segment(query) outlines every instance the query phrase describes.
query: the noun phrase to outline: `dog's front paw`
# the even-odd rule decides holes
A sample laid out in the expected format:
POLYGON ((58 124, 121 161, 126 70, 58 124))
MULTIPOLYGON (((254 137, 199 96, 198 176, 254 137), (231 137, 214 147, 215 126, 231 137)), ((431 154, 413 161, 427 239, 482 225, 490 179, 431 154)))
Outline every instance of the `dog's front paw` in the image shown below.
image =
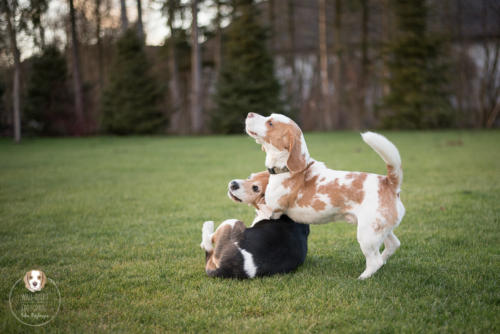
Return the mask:
POLYGON ((264 219, 271 219, 273 212, 271 208, 264 204, 260 204, 259 206, 258 204, 258 214, 259 218, 264 219))
POLYGON ((283 212, 279 211, 277 212, 273 212, 270 219, 278 219, 282 216, 283 212))

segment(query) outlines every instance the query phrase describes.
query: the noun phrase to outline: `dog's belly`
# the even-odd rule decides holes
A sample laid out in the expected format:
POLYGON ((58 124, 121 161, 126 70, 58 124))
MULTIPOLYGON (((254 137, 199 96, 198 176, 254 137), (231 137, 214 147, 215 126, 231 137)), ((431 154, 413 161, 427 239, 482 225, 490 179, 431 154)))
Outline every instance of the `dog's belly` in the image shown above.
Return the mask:
POLYGON ((311 207, 294 207, 286 209, 284 213, 288 215, 292 219, 299 222, 309 224, 323 224, 335 221, 344 220, 351 220, 346 218, 346 216, 333 208, 321 211, 317 211, 311 207))

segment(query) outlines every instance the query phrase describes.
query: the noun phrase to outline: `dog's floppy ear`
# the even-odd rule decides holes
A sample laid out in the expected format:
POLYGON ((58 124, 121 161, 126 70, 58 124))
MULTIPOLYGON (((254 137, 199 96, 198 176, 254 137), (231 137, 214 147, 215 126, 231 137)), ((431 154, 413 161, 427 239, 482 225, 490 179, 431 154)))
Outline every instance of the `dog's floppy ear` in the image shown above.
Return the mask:
POLYGON ((31 288, 29 284, 29 276, 31 272, 32 271, 27 271, 25 275, 23 281, 24 279, 25 287, 29 290, 31 290, 31 288))
POLYGON ((265 193, 263 193, 257 201, 256 203, 257 205, 266 204, 265 197, 265 193))
POLYGON ((291 173, 300 172, 306 168, 306 163, 305 158, 302 154, 301 145, 302 145, 301 140, 301 136, 299 131, 295 130, 296 131, 288 131, 288 145, 289 156, 287 162, 287 166, 291 173))
POLYGON ((46 283, 47 278, 46 277, 45 273, 42 271, 40 271, 41 275, 41 284, 40 289, 43 289, 46 283))

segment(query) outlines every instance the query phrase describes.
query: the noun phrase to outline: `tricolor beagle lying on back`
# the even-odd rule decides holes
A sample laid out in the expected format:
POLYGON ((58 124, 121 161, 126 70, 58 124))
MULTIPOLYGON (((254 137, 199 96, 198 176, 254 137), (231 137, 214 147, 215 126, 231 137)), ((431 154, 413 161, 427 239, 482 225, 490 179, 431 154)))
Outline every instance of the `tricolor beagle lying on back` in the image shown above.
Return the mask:
POLYGON ((250 112, 246 119, 246 132, 261 145, 266 153, 265 164, 271 174, 265 194, 265 204, 272 213, 271 217, 276 218, 284 214, 297 221, 310 224, 325 223, 337 220, 345 220, 357 224, 357 240, 366 259, 366 268, 359 278, 364 279, 374 274, 399 247, 400 243, 393 231, 400 223, 405 213, 405 209, 400 199, 400 190, 403 174, 400 155, 395 145, 381 135, 370 132, 362 134, 363 139, 387 164, 387 175, 378 175, 369 173, 341 171, 329 169, 321 162, 316 161, 310 157, 302 132, 295 122, 283 115, 276 114, 266 117, 250 112), (383 242, 386 247, 381 255, 379 249, 383 242))
MULTIPOLYGON (((257 221, 250 228, 246 228, 243 222, 234 219, 223 221, 214 233, 214 224, 211 220, 203 224, 201 248, 206 251, 206 273, 213 277, 238 278, 249 278, 291 272, 304 262, 307 252, 307 240, 310 226, 296 223, 286 216, 282 216, 278 219, 270 220, 266 219, 257 221)), ((248 180, 234 180, 230 182, 228 194, 230 198, 237 202, 241 202, 253 205, 259 211, 258 206, 262 203, 269 176, 268 172, 253 174, 248 180)))

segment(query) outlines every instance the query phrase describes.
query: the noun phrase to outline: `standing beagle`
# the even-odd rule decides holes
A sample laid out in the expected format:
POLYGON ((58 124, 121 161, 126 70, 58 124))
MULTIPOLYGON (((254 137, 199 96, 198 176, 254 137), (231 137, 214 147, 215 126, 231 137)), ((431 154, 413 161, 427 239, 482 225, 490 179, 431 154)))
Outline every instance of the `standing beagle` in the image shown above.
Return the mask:
POLYGON ((310 157, 303 134, 297 124, 284 115, 276 114, 266 117, 250 112, 246 119, 246 131, 258 144, 262 145, 266 154, 265 164, 271 174, 265 194, 265 203, 273 219, 285 214, 294 220, 310 224, 326 223, 337 220, 344 220, 357 224, 357 240, 366 259, 366 269, 358 278, 366 279, 375 273, 400 246, 400 242, 393 231, 400 223, 405 213, 405 209, 400 199, 400 191, 403 175, 400 155, 395 145, 381 135, 369 131, 361 135, 363 139, 387 164, 387 175, 381 175, 359 172, 338 171, 327 168, 324 163, 316 161, 310 157), (386 247, 381 255, 379 248, 383 242, 386 247))

